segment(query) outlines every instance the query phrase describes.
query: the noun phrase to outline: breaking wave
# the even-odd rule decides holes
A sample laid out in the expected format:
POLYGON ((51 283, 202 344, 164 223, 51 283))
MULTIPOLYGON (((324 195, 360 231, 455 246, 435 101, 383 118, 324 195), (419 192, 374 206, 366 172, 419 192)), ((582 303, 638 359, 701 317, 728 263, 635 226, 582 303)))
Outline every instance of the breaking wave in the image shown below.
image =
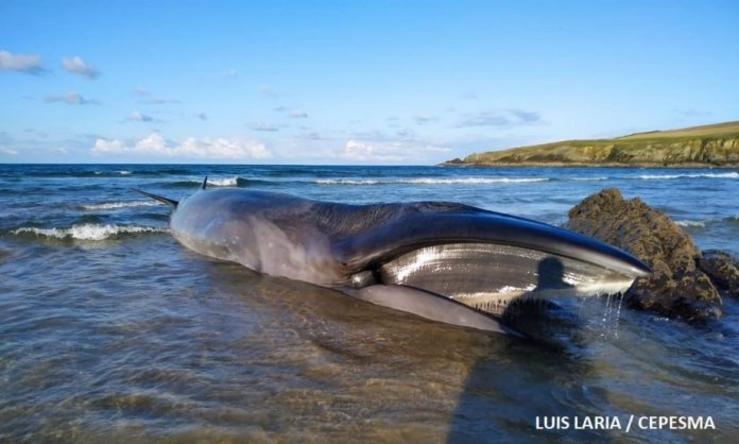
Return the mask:
POLYGON ((71 239, 89 241, 98 241, 120 237, 126 235, 145 233, 157 233, 166 232, 166 229, 146 226, 130 225, 118 225, 80 224, 65 228, 49 228, 23 227, 13 230, 11 233, 15 235, 32 235, 36 237, 61 239, 62 240, 67 240, 71 239))
POLYGON ((608 177, 604 176, 596 176, 594 177, 575 177, 571 178, 571 180, 576 181, 601 181, 608 180, 608 177))
POLYGON ((735 179, 739 179, 739 172, 724 172, 722 173, 705 173, 679 174, 641 175, 637 177, 644 180, 664 180, 686 178, 714 178, 735 179))
POLYGON ((675 221, 675 223, 680 226, 685 227, 705 227, 707 221, 695 220, 679 220, 675 221))
POLYGON ((318 179, 313 182, 323 185, 370 185, 401 184, 441 185, 458 184, 485 184, 508 183, 529 183, 549 181, 549 178, 516 178, 494 177, 475 177, 453 178, 428 178, 421 177, 417 178, 398 178, 376 179, 351 179, 347 178, 329 179, 318 179))
POLYGON ((220 186, 224 187, 233 186, 239 186, 239 180, 244 180, 235 175, 234 177, 218 178, 209 178, 207 183, 211 186, 220 186))
POLYGON ((739 216, 731 216, 722 218, 718 217, 701 219, 692 219, 676 220, 675 223, 680 226, 685 227, 700 228, 704 228, 708 226, 727 224, 730 226, 736 226, 739 221, 739 216))
MULTIPOLYGON (((629 180, 663 180, 691 178, 739 179, 739 171, 715 173, 689 173, 628 176, 581 176, 569 177, 565 175, 558 177, 487 177, 483 176, 471 177, 356 177, 334 177, 322 178, 300 177, 284 177, 278 178, 259 177, 246 179, 238 176, 208 178, 208 185, 214 187, 243 187, 248 184, 255 185, 262 184, 283 186, 287 184, 298 183, 334 186, 346 185, 353 186, 404 185, 483 185, 506 184, 520 184, 563 181, 586 182, 600 182, 612 179, 629 180)), ((191 179, 162 183, 165 187, 189 188, 202 183, 202 179, 196 178, 191 179)))
POLYGON ((101 177, 99 178, 108 177, 128 176, 134 174, 131 170, 98 170, 90 171, 92 170, 70 171, 53 171, 45 170, 43 171, 31 171, 26 173, 27 176, 40 177, 76 177, 80 178, 101 177))
MULTIPOLYGON (((246 186, 247 180, 237 176, 225 177, 221 178, 217 177, 209 177, 207 183, 208 187, 235 187, 246 186)), ((175 181, 173 182, 164 182, 160 184, 167 187, 184 188, 191 188, 194 186, 198 186, 202 184, 202 179, 197 179, 193 178, 193 179, 175 181)))
POLYGON ((142 200, 140 201, 114 202, 101 203, 97 204, 91 204, 81 205, 82 209, 90 211, 104 210, 117 209, 137 207, 159 206, 164 204, 157 201, 151 200, 142 200))

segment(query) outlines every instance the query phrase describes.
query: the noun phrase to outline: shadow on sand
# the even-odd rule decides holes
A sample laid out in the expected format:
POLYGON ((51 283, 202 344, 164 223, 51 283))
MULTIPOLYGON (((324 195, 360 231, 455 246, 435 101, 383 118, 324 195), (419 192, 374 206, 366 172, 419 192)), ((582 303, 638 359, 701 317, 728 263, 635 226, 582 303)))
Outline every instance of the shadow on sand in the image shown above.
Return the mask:
POLYGON ((495 353, 480 359, 472 366, 452 419, 447 439, 448 443, 515 442, 525 441, 544 442, 559 442, 564 437, 602 441, 603 435, 580 431, 537 430, 537 415, 543 425, 543 417, 562 416, 579 416, 598 414, 585 408, 591 404, 581 382, 591 369, 582 355, 584 344, 577 334, 581 323, 574 313, 548 300, 535 299, 537 294, 551 292, 563 294, 573 286, 564 281, 564 264, 555 257, 547 257, 539 262, 536 288, 508 307, 502 317, 505 323, 528 337, 524 340, 509 340, 506 347, 498 347, 495 353))

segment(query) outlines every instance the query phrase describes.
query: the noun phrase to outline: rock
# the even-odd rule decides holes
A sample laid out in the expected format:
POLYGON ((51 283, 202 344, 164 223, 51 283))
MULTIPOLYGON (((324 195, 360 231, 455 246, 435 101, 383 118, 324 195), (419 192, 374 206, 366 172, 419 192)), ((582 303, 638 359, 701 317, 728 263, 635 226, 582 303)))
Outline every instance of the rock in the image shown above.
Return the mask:
POLYGON ((664 214, 651 208, 639 199, 625 200, 618 189, 605 189, 585 199, 569 211, 568 229, 594 237, 627 251, 646 262, 654 270, 651 276, 637 279, 625 296, 625 301, 629 307, 655 312, 668 317, 678 317, 692 322, 718 318, 722 313, 722 303, 720 295, 708 275, 697 265, 702 257, 689 235, 664 214))
POLYGON ((701 270, 705 272, 719 290, 723 291, 734 297, 739 297, 739 261, 728 253, 717 250, 707 250, 702 252, 702 258, 699 259, 698 264, 701 270))

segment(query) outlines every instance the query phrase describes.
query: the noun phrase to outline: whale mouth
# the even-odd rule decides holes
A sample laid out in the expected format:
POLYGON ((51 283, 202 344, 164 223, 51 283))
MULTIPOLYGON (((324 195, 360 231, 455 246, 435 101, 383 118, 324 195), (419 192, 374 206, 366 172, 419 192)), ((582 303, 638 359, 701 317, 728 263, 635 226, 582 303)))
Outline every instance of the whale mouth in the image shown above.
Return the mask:
POLYGON ((636 276, 572 258, 516 246, 491 243, 450 243, 423 247, 407 252, 381 264, 374 274, 381 284, 412 287, 447 297, 475 309, 499 317, 515 302, 548 299, 564 296, 575 296, 582 297, 623 292, 629 288, 636 276))
POLYGON ((576 296, 583 297, 625 292, 636 278, 647 275, 651 272, 647 266, 628 253, 594 239, 554 226, 522 218, 469 207, 453 207, 448 211, 425 211, 423 204, 418 204, 418 210, 336 243, 336 252, 349 271, 355 288, 371 284, 395 285, 414 288, 445 297, 491 315, 500 316, 516 301, 549 299, 561 296, 576 296))

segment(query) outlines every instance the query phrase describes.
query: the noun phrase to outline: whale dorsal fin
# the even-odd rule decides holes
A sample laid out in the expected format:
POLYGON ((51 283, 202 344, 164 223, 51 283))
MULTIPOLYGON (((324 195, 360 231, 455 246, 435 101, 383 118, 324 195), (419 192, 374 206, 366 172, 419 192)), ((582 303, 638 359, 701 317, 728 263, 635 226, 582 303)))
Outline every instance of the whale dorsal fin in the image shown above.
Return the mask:
POLYGON ((136 188, 132 188, 132 190, 151 198, 169 205, 175 208, 177 207, 179 202, 176 200, 172 199, 159 195, 147 192, 136 188))

